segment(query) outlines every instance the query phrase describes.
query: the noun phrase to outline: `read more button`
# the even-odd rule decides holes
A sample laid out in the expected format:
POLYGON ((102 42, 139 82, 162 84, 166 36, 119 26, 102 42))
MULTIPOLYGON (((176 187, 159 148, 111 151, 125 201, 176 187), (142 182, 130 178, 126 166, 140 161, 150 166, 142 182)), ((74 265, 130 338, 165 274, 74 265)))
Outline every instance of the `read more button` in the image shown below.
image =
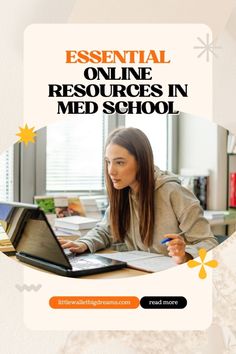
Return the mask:
POLYGON ((50 307, 54 309, 134 309, 138 308, 139 304, 139 298, 132 296, 75 296, 57 296, 50 298, 49 303, 50 307))
POLYGON ((145 309, 181 309, 185 308, 187 304, 187 300, 185 297, 179 296, 151 296, 149 297, 147 296, 140 299, 140 306, 145 309))

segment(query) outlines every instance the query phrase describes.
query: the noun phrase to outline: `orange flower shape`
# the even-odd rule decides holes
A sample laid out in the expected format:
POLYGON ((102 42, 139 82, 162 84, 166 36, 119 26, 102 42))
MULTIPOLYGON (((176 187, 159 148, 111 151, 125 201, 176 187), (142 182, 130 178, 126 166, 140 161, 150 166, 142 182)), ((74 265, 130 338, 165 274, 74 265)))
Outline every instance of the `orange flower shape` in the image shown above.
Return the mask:
POLYGON ((15 134, 20 137, 19 143, 20 142, 22 142, 27 146, 29 142, 35 143, 33 142, 35 142, 34 138, 36 135, 33 130, 34 130, 34 127, 30 128, 29 129, 26 123, 25 125, 22 129, 22 127, 19 127, 20 131, 20 133, 15 134))
POLYGON ((203 248, 198 251, 198 252, 201 262, 199 262, 193 259, 188 261, 187 264, 190 268, 193 268, 197 266, 201 266, 199 273, 199 278, 204 279, 207 277, 207 273, 205 269, 205 266, 208 266, 212 268, 216 268, 218 266, 218 262, 216 260, 212 260, 207 262, 204 262, 206 257, 207 252, 206 249, 203 248))

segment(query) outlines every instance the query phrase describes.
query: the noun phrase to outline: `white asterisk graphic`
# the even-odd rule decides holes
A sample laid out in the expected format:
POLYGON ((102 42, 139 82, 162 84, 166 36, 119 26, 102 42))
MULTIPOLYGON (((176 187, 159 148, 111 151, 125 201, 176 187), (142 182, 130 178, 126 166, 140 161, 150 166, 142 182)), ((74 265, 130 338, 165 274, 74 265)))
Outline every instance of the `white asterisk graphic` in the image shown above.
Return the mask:
POLYGON ((197 37, 198 41, 203 45, 199 46, 195 46, 192 48, 197 49, 202 49, 197 57, 199 58, 204 54, 206 53, 206 59, 209 63, 210 53, 216 57, 217 57, 216 52, 215 54, 215 49, 219 49, 220 48, 219 46, 215 46, 213 41, 210 42, 209 35, 209 33, 207 33, 206 36, 206 41, 205 41, 199 37, 197 37))

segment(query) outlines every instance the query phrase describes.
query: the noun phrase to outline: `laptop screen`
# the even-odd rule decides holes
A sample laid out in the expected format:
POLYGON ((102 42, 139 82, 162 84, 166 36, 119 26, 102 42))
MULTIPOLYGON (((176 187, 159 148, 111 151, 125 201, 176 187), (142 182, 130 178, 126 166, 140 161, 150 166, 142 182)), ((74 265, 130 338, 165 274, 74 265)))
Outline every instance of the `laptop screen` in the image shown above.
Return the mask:
POLYGON ((72 268, 49 224, 43 211, 34 205, 11 203, 4 203, 0 202, 0 219, 10 240, 17 251, 18 252, 22 252, 28 255, 42 259, 67 268, 72 268))

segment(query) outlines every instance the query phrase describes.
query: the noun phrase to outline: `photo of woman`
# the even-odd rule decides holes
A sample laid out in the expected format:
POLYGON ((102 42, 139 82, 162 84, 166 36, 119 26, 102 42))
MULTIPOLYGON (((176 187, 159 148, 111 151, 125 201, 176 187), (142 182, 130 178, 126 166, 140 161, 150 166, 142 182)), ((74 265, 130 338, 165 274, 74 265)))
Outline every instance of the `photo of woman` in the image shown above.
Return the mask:
POLYGON ((124 242, 128 250, 138 250, 167 255, 173 258, 178 265, 198 256, 198 249, 203 248, 209 250, 218 244, 211 230, 208 222, 203 216, 203 211, 198 200, 189 190, 182 186, 177 176, 168 172, 162 171, 154 165, 152 148, 148 139, 141 130, 131 127, 115 129, 108 137, 105 148, 105 171, 106 185, 109 202, 109 206, 102 221, 98 224, 84 236, 73 242, 61 238, 60 242, 63 248, 68 248, 71 252, 82 253, 87 251, 94 252, 111 246, 112 242, 124 242), (170 242, 162 243, 163 238, 168 238, 170 242))

